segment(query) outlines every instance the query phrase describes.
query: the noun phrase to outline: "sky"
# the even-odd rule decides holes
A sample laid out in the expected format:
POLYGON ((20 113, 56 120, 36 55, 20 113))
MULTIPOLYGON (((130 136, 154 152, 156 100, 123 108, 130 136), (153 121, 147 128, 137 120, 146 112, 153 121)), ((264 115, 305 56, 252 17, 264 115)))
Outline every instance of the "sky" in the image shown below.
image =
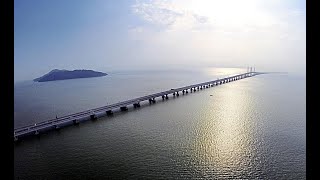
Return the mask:
POLYGON ((301 75, 305 75, 306 63, 306 2, 302 0, 147 0, 28 0, 14 0, 14 81, 30 80, 38 77, 54 69, 90 69, 105 72, 131 70, 180 68, 235 67, 245 68, 253 65, 257 71, 282 71, 301 75))

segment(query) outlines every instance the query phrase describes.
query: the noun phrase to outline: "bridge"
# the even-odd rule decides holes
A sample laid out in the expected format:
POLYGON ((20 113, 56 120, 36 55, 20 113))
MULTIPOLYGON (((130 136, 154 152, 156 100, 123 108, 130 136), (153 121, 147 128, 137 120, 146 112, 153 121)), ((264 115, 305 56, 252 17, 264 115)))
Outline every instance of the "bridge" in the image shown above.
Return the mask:
POLYGON ((120 108, 120 111, 128 111, 128 106, 133 105, 134 108, 139 108, 141 102, 145 101, 149 101, 150 104, 156 102, 156 98, 168 99, 170 94, 173 96, 178 96, 182 93, 183 94, 191 93, 196 91, 231 82, 250 77, 264 73, 254 72, 248 72, 246 73, 240 74, 229 77, 201 83, 187 86, 157 93, 144 96, 113 104, 84 111, 45 121, 22 127, 14 129, 14 141, 18 141, 22 137, 33 135, 40 135, 40 133, 50 130, 59 129, 64 126, 68 124, 72 124, 77 125, 80 121, 89 120, 89 119, 93 120, 97 119, 99 114, 108 115, 112 115, 115 110, 120 108))

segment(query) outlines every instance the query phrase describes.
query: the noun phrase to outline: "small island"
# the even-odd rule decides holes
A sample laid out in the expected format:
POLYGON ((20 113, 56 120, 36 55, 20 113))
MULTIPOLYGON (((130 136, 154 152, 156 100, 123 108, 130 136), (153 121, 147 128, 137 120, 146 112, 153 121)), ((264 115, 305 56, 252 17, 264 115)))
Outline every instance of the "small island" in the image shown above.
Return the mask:
POLYGON ((55 81, 59 80, 72 79, 83 78, 98 77, 105 76, 108 74, 101 72, 99 72, 91 70, 72 70, 74 71, 64 70, 55 69, 40 77, 33 80, 33 81, 38 82, 55 81))

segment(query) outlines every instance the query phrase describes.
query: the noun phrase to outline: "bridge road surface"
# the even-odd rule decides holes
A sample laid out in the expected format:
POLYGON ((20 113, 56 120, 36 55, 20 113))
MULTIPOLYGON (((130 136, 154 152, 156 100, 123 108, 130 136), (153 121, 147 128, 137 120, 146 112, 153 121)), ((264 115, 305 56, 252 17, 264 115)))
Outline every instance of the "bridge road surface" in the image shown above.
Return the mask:
POLYGON ((140 107, 140 102, 147 100, 150 102, 154 101, 155 98, 160 97, 164 98, 166 96, 170 94, 177 95, 179 91, 183 91, 183 93, 190 89, 191 91, 197 88, 208 88, 213 86, 222 84, 261 74, 265 73, 251 72, 247 73, 239 74, 233 76, 206 82, 187 86, 157 93, 144 96, 113 104, 84 111, 45 121, 22 127, 14 129, 14 141, 17 141, 21 137, 29 135, 38 135, 40 131, 51 129, 59 129, 60 125, 72 122, 75 124, 78 124, 80 119, 86 118, 87 119, 96 119, 96 114, 109 112, 112 113, 114 109, 123 108, 123 110, 127 110, 127 106, 133 104, 134 106, 137 105, 140 107))

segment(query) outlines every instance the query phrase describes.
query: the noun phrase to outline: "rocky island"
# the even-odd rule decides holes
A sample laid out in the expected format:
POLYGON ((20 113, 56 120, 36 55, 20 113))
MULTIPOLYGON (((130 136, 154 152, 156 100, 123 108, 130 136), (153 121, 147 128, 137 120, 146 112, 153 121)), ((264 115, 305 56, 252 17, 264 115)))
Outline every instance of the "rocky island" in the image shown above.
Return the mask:
POLYGON ((108 74, 91 70, 72 70, 74 71, 64 70, 55 69, 40 77, 33 80, 33 81, 37 82, 41 82, 52 81, 70 79, 83 78, 98 77, 105 76, 108 74))

